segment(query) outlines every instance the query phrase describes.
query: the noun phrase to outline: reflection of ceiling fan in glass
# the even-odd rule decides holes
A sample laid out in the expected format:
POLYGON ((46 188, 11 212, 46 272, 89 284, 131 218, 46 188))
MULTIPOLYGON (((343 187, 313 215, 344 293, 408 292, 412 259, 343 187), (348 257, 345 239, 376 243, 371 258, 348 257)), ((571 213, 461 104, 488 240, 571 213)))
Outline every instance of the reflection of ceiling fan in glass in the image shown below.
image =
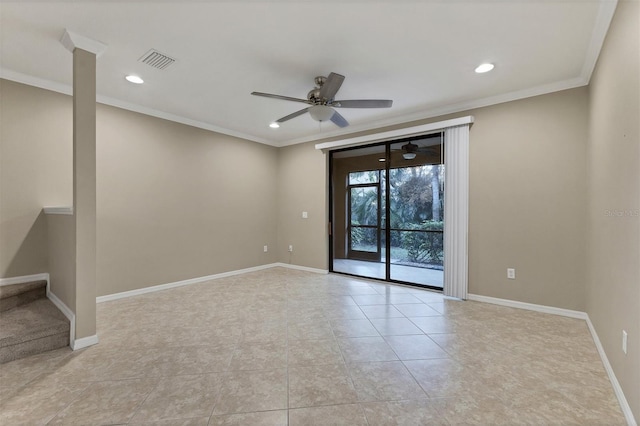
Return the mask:
POLYGON ((422 153, 428 155, 432 155, 436 156, 440 154, 440 145, 432 146, 421 147, 410 142, 401 147, 402 155, 405 160, 412 160, 416 158, 417 154, 422 153))
POLYGON ((339 127, 345 127, 349 125, 346 119, 333 108, 388 108, 392 106, 393 100, 370 99, 352 100, 335 100, 334 97, 340 88, 345 78, 344 76, 331 72, 328 77, 321 76, 315 77, 315 83, 316 87, 307 94, 307 99, 296 98, 285 96, 259 92, 252 92, 253 95, 291 101, 309 104, 310 106, 281 118, 275 121, 277 125, 308 112, 313 119, 320 122, 331 121, 339 127))

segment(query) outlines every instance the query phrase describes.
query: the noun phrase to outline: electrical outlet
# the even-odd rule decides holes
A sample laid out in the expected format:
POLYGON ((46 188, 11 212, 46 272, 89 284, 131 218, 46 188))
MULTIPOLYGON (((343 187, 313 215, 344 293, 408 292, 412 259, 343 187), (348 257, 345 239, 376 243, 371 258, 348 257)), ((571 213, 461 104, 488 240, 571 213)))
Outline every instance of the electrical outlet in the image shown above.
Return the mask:
POLYGON ((515 274, 515 269, 513 268, 508 268, 507 271, 507 278, 510 279, 514 279, 514 281, 516 277, 515 274))
POLYGON ((288 251, 291 252, 293 251, 293 245, 289 245, 288 247, 288 251))
POLYGON ((268 252, 268 246, 266 245, 265 244, 263 248, 264 252, 268 252))
POLYGON ((627 333, 624 329, 622 332, 622 349, 625 355, 626 353, 627 355, 627 333))

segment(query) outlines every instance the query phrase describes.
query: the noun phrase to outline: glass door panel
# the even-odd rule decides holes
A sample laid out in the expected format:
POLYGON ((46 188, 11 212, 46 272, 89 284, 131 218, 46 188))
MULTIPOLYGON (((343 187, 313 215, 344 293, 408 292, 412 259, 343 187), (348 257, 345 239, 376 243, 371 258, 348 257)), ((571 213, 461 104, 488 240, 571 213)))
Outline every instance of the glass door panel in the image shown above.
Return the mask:
POLYGON ((382 177, 385 167, 385 146, 379 145, 345 150, 331 153, 331 236, 331 271, 371 278, 386 280, 384 257, 383 233, 381 231, 381 221, 384 211, 382 177))
POLYGON ((354 259, 380 261, 381 250, 379 226, 380 222, 380 198, 379 183, 371 185, 361 184, 357 186, 350 186, 349 197, 349 244, 348 259, 354 259))
POLYGON ((390 280, 413 283, 441 288, 443 283, 443 217, 444 195, 444 168, 440 142, 426 139, 399 142, 391 145, 391 160, 389 172, 390 227, 389 231, 390 245, 390 280))

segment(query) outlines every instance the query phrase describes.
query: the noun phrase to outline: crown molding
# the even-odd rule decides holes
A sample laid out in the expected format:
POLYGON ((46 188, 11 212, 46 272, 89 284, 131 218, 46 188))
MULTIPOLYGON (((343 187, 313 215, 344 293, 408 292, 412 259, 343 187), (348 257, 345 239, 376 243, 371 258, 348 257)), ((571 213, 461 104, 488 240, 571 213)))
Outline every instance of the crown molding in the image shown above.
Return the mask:
POLYGON ((221 134, 276 147, 280 146, 271 141, 252 135, 225 128, 208 123, 195 120, 181 116, 132 103, 109 97, 101 95, 97 95, 97 102, 107 105, 147 115, 206 130, 221 134))
POLYGON ((610 0, 600 2, 598 13, 596 17, 596 21, 592 32, 590 42, 586 53, 586 57, 580 75, 582 79, 589 83, 610 26, 617 6, 618 0, 610 0))
POLYGON ((60 40, 66 49, 73 53, 76 48, 87 51, 94 54, 98 57, 107 49, 107 45, 103 43, 78 34, 65 29, 64 33, 60 40))
MULTIPOLYGON (((464 102, 427 110, 416 113, 398 116, 385 120, 378 120, 371 124, 356 126, 349 126, 349 131, 338 131, 323 133, 321 137, 317 135, 289 140, 279 143, 252 135, 228 129, 218 126, 132 103, 101 95, 97 95, 97 102, 103 104, 207 130, 275 147, 282 147, 340 137, 345 138, 354 133, 368 131, 372 131, 386 127, 405 124, 412 122, 429 119, 448 114, 457 113, 541 95, 584 86, 589 82, 581 77, 576 78, 486 98, 464 102)), ((72 89, 69 85, 51 81, 16 72, 8 69, 0 68, 0 78, 72 96, 72 89)))
POLYGON ((284 142, 279 146, 286 146, 341 137, 348 137, 350 134, 379 129, 386 127, 401 125, 417 121, 425 120, 449 114, 464 112, 475 109, 523 99, 584 86, 589 83, 581 77, 507 93, 495 96, 463 102, 425 110, 418 112, 394 117, 384 120, 378 120, 374 123, 357 126, 349 126, 349 131, 342 131, 338 130, 331 132, 323 133, 321 137, 313 136, 294 139, 284 142))
MULTIPOLYGON (((119 108, 186 125, 234 137, 275 147, 280 147, 278 143, 251 135, 224 128, 208 123, 202 122, 162 111, 98 94, 96 99, 98 103, 119 108)), ((71 85, 43 79, 4 68, 0 68, 0 78, 35 87, 71 96, 73 93, 71 85)))

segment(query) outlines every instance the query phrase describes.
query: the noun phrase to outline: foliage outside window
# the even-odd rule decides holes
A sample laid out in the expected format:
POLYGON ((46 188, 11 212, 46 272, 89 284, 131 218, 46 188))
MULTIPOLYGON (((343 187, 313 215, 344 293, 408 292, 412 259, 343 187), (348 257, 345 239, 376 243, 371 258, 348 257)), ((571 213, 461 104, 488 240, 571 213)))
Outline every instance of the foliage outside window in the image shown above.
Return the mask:
MULTIPOLYGON (((395 264, 403 264, 442 269, 443 258, 444 166, 439 164, 389 169, 391 262, 395 264)), ((357 225, 373 225, 377 223, 378 205, 378 193, 371 187, 351 187, 351 230, 352 248, 363 251, 375 251, 377 235, 369 228, 362 228, 357 225)), ((383 193, 382 206, 386 202, 384 193, 386 174, 383 170, 379 171, 354 172, 349 174, 349 185, 367 184, 380 182, 383 193)), ((386 219, 382 209, 382 226, 385 227, 386 219)), ((382 236, 384 239, 384 229, 381 229, 382 236)))

